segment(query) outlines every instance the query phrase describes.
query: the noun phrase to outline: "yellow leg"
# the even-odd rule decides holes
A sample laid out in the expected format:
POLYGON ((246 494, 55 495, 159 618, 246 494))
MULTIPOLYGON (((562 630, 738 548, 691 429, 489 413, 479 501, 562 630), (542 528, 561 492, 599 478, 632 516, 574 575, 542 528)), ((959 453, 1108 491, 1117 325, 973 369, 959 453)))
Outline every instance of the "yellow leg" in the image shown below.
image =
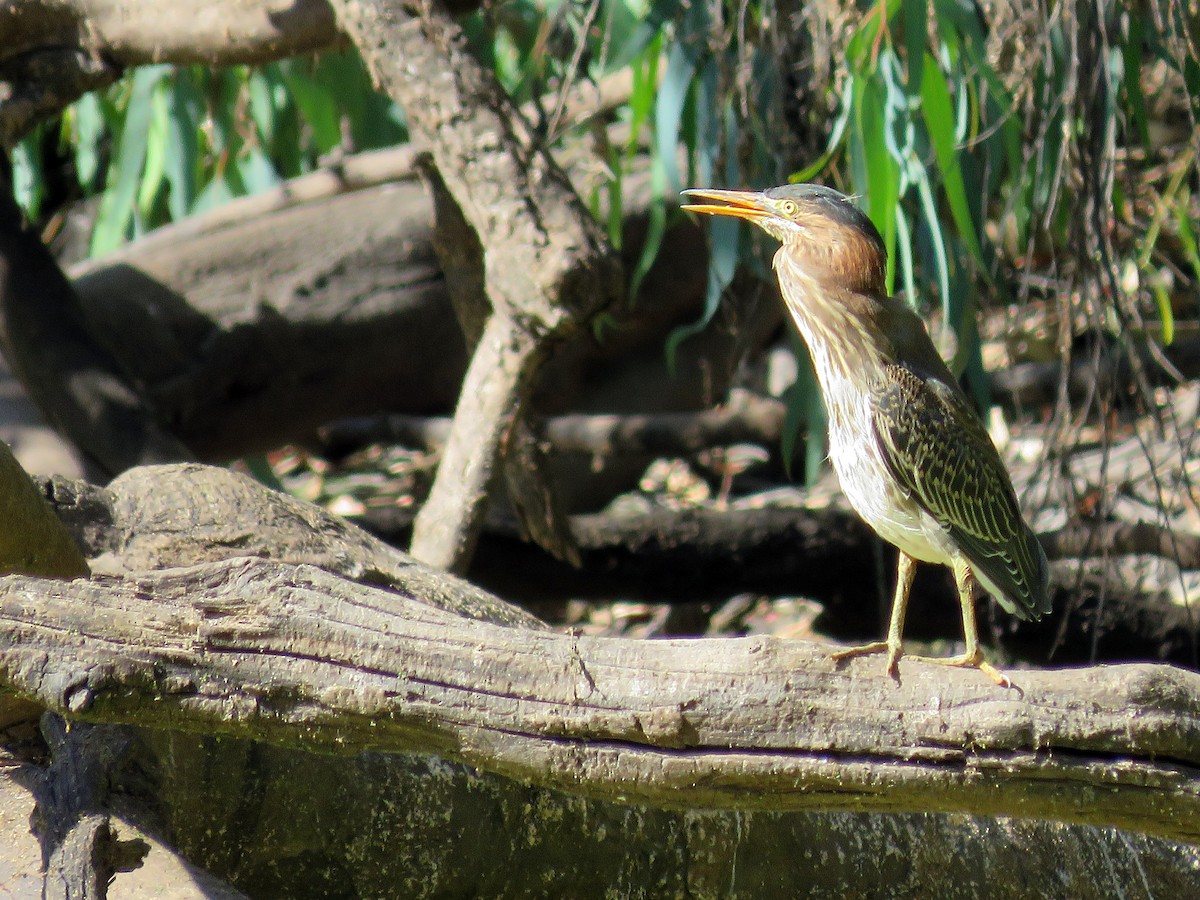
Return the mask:
POLYGON ((902 635, 907 604, 915 573, 916 561, 904 552, 899 552, 897 581, 886 640, 846 649, 832 654, 835 661, 857 656, 883 652, 887 653, 887 671, 894 678, 898 678, 898 664, 902 654, 902 635))
POLYGON ((944 665, 973 668, 977 668, 1002 687, 1013 687, 1011 679, 986 661, 979 646, 976 616, 973 596, 974 578, 969 566, 964 562, 957 560, 954 564, 954 573, 961 607, 965 642, 965 652, 957 656, 940 658, 934 657, 914 657, 924 661, 944 665))

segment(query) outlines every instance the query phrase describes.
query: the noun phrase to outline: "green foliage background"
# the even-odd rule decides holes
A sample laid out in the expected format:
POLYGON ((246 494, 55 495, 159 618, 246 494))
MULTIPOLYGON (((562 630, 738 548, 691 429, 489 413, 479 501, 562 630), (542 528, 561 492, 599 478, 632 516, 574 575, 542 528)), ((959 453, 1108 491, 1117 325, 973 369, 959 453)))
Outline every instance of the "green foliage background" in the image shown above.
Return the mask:
MULTIPOLYGON (((1090 183, 1071 176, 1072 166, 1094 162, 1097 128, 1111 137, 1102 151, 1144 161, 1090 185, 1128 233, 1107 264, 1135 274, 1131 295, 1110 302, 1147 303, 1169 342, 1176 316, 1161 272, 1191 285, 1200 267, 1194 224, 1200 69, 1192 29, 1196 11, 1178 3, 1146 8, 1091 1, 1042 5, 1004 19, 1005 35, 969 0, 891 0, 847 5, 823 19, 813 8, 789 11, 769 0, 583 0, 516 0, 489 6, 464 21, 471 43, 517 102, 536 102, 541 131, 552 145, 570 135, 560 102, 574 83, 628 70, 634 87, 617 116, 628 124, 626 142, 608 148, 609 182, 591 202, 619 243, 625 172, 643 147, 652 154, 655 203, 647 249, 631 275, 634 289, 651 264, 681 188, 692 186, 767 186, 785 179, 822 181, 859 195, 891 251, 888 279, 915 304, 936 305, 957 337, 954 365, 980 393, 985 389, 976 323, 976 298, 1002 303, 1029 299, 1029 288, 1012 289, 1011 269, 1047 257, 1056 276, 1080 277, 1061 263, 1080 243, 1077 194, 1090 183), (1148 100, 1147 83, 1178 99, 1170 113, 1183 116, 1192 133, 1165 149, 1152 140, 1157 108, 1148 100), (1095 59, 1080 62, 1081 35, 1101 23, 1105 39, 1095 59), (1166 160, 1166 174, 1146 174, 1166 160)), ((343 51, 250 69, 142 67, 105 93, 82 98, 60 120, 23 141, 13 157, 18 198, 34 220, 44 212, 47 159, 67 157, 79 196, 99 198, 90 252, 101 255, 146 231, 311 170, 337 155, 406 141, 404 113, 372 89, 360 59, 343 51)), ((714 220, 705 318, 672 336, 667 355, 713 316, 740 263, 761 264, 759 244, 732 220, 714 220)), ((795 420, 816 420, 816 401, 795 407, 795 420)), ((822 454, 810 446, 810 472, 822 454)))

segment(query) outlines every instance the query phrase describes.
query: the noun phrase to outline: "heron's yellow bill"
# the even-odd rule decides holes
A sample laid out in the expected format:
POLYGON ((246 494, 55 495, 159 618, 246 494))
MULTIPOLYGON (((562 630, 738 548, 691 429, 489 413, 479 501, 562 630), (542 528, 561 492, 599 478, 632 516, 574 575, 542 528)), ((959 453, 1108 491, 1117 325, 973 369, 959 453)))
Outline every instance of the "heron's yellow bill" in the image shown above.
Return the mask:
POLYGON ((739 218, 754 222, 775 214, 768 204, 762 192, 753 191, 706 189, 689 189, 682 192, 685 196, 708 200, 719 201, 721 205, 704 203, 694 204, 690 203, 682 205, 681 209, 698 213, 739 218))

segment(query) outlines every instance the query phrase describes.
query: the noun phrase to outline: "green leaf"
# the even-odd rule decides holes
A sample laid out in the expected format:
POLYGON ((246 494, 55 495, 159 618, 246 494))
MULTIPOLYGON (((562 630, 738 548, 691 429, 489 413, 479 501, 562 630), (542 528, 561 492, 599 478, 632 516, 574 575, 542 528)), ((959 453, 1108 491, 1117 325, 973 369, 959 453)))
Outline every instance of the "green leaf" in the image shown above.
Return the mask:
POLYGON ((653 42, 661 37, 665 25, 675 19, 683 5, 683 0, 655 0, 644 17, 640 19, 639 27, 618 48, 614 53, 609 64, 610 69, 621 69, 627 65, 653 42))
POLYGON ((170 113, 167 123, 166 154, 164 162, 164 177, 168 187, 168 209, 172 220, 180 220, 190 213, 199 185, 201 169, 199 132, 204 111, 204 103, 193 73, 186 68, 175 72, 170 93, 170 113))
POLYGON ((720 113, 725 105, 717 95, 718 64, 715 58, 709 57, 700 69, 694 88, 695 137, 692 143, 696 180, 699 185, 712 185, 714 176, 714 171, 721 148, 722 123, 720 113))
POLYGON ((1153 292, 1160 320, 1162 342, 1165 347, 1172 344, 1174 336, 1174 317, 1169 294, 1160 283, 1153 286, 1153 292))
POLYGON ((216 177, 211 180, 198 194, 193 205, 193 214, 197 214, 211 210, 231 200, 235 195, 225 177, 216 177))
POLYGON ((792 337, 794 352, 798 367, 796 379, 783 396, 786 411, 781 436, 781 455, 788 478, 794 477, 792 466, 800 436, 806 432, 804 468, 804 478, 807 485, 816 483, 827 455, 825 443, 826 428, 826 413, 819 386, 808 349, 799 335, 793 332, 792 337))
POLYGON ((1189 210, 1189 192, 1185 189, 1177 199, 1175 206, 1177 236, 1184 254, 1190 265, 1195 277, 1200 277, 1200 252, 1195 231, 1192 225, 1189 210))
POLYGON ((151 221, 152 210, 165 182, 165 170, 168 140, 169 116, 168 101, 164 80, 157 84, 151 98, 152 112, 147 132, 145 158, 136 203, 138 214, 149 228, 158 223, 151 221))
POLYGON ((682 126, 684 106, 690 91, 696 63, 678 42, 671 49, 668 55, 666 71, 659 89, 655 109, 655 159, 662 167, 666 190, 676 192, 683 187, 677 160, 680 133, 682 126))
POLYGON ((300 113, 288 88, 287 81, 278 64, 271 64, 262 70, 263 80, 268 90, 268 98, 271 109, 271 130, 269 143, 264 135, 261 139, 265 145, 264 149, 272 157, 277 172, 284 178, 296 177, 312 169, 311 154, 305 152, 300 113))
POLYGON ((834 122, 825 152, 815 161, 808 166, 789 176, 789 183, 802 183, 807 182, 826 169, 833 156, 841 147, 854 105, 852 101, 853 77, 851 75, 844 90, 838 116, 834 122))
POLYGON ((269 189, 279 184, 281 180, 270 159, 258 148, 253 148, 238 159, 236 167, 245 193, 250 194, 258 193, 269 189))
POLYGON ((340 118, 337 106, 329 89, 312 78, 303 68, 300 62, 293 60, 281 68, 292 97, 311 133, 316 152, 323 155, 340 145, 342 138, 340 118))
POLYGON ((924 57, 928 43, 928 4, 919 0, 905 0, 901 13, 903 18, 903 36, 910 91, 916 94, 920 93, 920 81, 923 69, 918 63, 924 57))
POLYGON ((286 489, 278 477, 265 454, 256 454, 242 458, 250 476, 264 486, 272 490, 285 493, 286 489))
POLYGON ((167 72, 167 66, 158 65, 138 68, 133 74, 124 122, 121 131, 117 154, 110 169, 110 183, 100 203, 91 243, 91 254, 95 256, 111 251, 123 243, 132 225, 136 200, 146 154, 149 129, 153 113, 152 98, 154 90, 167 72))
POLYGON ((662 41, 661 36, 648 47, 643 55, 632 65, 633 85, 629 103, 629 136, 626 143, 625 152, 626 158, 631 160, 637 152, 642 130, 649 121, 650 113, 654 110, 658 89, 658 66, 661 53, 662 41))
POLYGON ((250 116, 256 128, 262 144, 267 147, 272 147, 275 141, 277 110, 274 98, 273 86, 263 70, 252 72, 247 82, 248 106, 250 116))
POLYGON ((896 222, 897 230, 897 269, 900 273, 903 280, 905 297, 908 304, 915 307, 920 300, 915 281, 915 270, 912 249, 912 233, 902 207, 897 210, 896 222))
POLYGON ((982 52, 985 46, 984 24, 979 6, 972 0, 934 0, 934 18, 938 28, 938 35, 947 46, 956 51, 964 44, 973 51, 982 52))
POLYGON ((990 275, 985 263, 975 224, 971 214, 955 144, 955 122, 948 85, 935 58, 928 53, 925 58, 921 97, 926 127, 942 177, 943 186, 954 222, 965 247, 978 266, 983 277, 991 283, 990 275))
POLYGON ((815 383, 815 374, 813 388, 806 391, 807 407, 805 414, 808 436, 806 443, 805 466, 805 483, 809 486, 815 485, 820 477, 821 471, 828 456, 826 445, 827 435, 827 426, 826 411, 821 393, 815 383))
MULTIPOLYGON (((930 182, 922 171, 922 177, 916 182, 916 186, 933 255, 933 261, 937 276, 938 296, 946 322, 953 324, 958 321, 958 310, 951 309, 952 293, 950 287, 949 261, 940 218, 930 182)), ((914 295, 909 302, 914 305, 919 301, 914 295)))
POLYGON ((45 178, 42 163, 41 144, 43 136, 43 128, 37 127, 13 148, 11 157, 12 173, 12 190, 14 198, 29 220, 36 219, 40 212, 40 207, 44 197, 45 178))
POLYGON ((890 292, 893 288, 895 271, 896 208, 899 199, 900 177, 899 165, 888 145, 885 122, 888 97, 875 80, 860 80, 856 88, 855 109, 849 141, 853 180, 855 191, 866 196, 866 212, 875 224, 884 240, 888 259, 886 287, 890 292))
POLYGON ((69 114, 71 123, 72 143, 74 148, 76 172, 79 183, 86 193, 92 193, 96 186, 95 183, 100 174, 101 163, 100 150, 102 141, 106 135, 106 126, 99 98, 95 91, 84 95, 72 106, 69 114))
POLYGON ((354 148, 360 150, 381 148, 394 145, 407 139, 407 130, 401 126, 402 118, 396 114, 397 107, 388 97, 373 88, 369 74, 358 53, 350 50, 325 53, 320 57, 313 77, 330 96, 338 112, 339 142, 342 118, 348 125, 354 148))
POLYGON ((661 161, 656 158, 652 164, 651 180, 652 200, 649 206, 646 236, 641 253, 632 273, 628 295, 634 303, 637 300, 641 284, 656 259, 666 231, 667 214, 665 196, 666 175, 661 161))

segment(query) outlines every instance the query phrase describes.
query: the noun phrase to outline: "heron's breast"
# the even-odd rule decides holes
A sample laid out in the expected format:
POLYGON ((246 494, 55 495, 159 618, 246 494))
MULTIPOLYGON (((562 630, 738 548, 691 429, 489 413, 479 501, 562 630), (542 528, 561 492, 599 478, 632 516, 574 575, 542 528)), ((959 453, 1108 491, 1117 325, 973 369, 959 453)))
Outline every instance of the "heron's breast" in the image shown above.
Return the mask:
POLYGON ((873 418, 866 392, 835 384, 826 386, 825 395, 829 424, 830 457, 850 506, 883 538, 917 560, 948 565, 954 557, 954 548, 945 530, 896 483, 876 441, 873 418))

